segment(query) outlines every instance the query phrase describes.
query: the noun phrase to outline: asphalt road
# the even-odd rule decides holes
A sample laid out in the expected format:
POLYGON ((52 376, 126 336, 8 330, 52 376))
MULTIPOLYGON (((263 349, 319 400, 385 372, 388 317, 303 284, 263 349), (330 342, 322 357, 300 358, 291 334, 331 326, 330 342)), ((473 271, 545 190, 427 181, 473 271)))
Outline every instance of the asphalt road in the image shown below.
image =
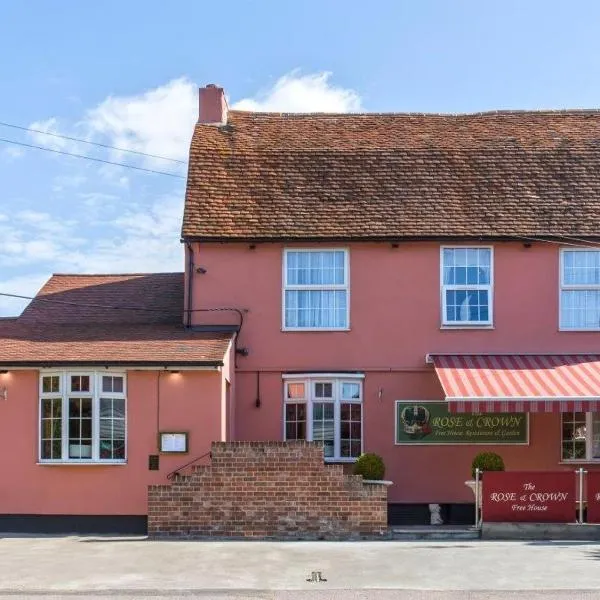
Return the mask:
POLYGON ((0 598, 131 598, 215 598, 219 600, 246 598, 281 598, 285 600, 339 599, 484 600, 520 598, 554 600, 600 598, 600 542, 364 542, 245 542, 149 541, 137 538, 67 537, 46 537, 42 538, 0 537, 0 598))

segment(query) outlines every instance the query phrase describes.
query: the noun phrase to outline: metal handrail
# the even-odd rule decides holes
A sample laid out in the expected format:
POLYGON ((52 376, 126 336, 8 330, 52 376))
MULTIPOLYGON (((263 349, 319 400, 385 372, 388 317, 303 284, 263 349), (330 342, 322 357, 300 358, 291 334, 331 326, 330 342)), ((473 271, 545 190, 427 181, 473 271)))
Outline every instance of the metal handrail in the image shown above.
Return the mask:
POLYGON ((185 464, 178 467, 167 475, 167 479, 173 480, 175 476, 180 474, 179 471, 184 469, 187 467, 192 465, 202 459, 208 456, 211 457, 211 451, 197 457, 185 464))

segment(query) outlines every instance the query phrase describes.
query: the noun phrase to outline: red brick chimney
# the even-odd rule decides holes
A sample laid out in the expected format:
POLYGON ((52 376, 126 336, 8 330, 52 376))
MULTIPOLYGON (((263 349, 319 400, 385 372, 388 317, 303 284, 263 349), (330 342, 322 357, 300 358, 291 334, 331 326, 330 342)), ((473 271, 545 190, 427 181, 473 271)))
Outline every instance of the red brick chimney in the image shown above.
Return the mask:
POLYGON ((223 88, 217 86, 213 84, 209 84, 199 90, 199 123, 221 125, 227 123, 227 114, 228 108, 223 88))

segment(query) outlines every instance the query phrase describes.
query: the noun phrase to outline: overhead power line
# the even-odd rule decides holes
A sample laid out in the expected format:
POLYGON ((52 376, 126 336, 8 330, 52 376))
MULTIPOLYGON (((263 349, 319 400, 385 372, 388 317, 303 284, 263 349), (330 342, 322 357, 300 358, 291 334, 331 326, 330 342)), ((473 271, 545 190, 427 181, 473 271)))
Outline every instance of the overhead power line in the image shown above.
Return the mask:
POLYGON ((55 133, 2 122, 0 120, 0 126, 2 126, 24 131, 45 135, 57 138, 63 139, 114 150, 162 160, 169 161, 182 164, 186 164, 186 161, 164 156, 152 154, 134 150, 117 147, 110 145, 55 133))
MULTIPOLYGON (((68 301, 64 300, 59 300, 42 296, 30 296, 0 292, 0 297, 5 297, 29 300, 41 301, 56 304, 74 306, 82 308, 95 308, 111 310, 125 310, 134 311, 155 312, 166 313, 166 308, 154 308, 134 306, 108 305, 93 303, 68 301)), ((185 312, 218 312, 231 311, 241 313, 239 312, 246 310, 233 307, 218 307, 214 308, 206 308, 185 310, 185 312)))
POLYGON ((113 165, 136 170, 151 173, 163 175, 182 179, 186 179, 183 175, 135 166, 128 164, 92 157, 85 155, 58 150, 35 145, 8 139, 0 138, 0 142, 41 150, 67 156, 79 158, 105 164, 113 165))

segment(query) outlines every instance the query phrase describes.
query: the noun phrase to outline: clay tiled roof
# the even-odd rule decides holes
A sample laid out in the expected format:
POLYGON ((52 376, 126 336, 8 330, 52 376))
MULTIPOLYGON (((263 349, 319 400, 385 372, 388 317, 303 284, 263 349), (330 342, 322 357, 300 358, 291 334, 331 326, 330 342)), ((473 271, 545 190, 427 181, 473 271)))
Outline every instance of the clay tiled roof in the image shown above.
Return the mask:
POLYGON ((86 275, 54 274, 20 316, 20 323, 66 323, 181 323, 183 319, 184 273, 152 273, 147 274, 113 275, 86 275), (111 307, 130 307, 141 308, 146 310, 119 310, 111 307))
POLYGON ((328 114, 272 114, 230 111, 226 126, 197 125, 192 139, 182 235, 186 238, 234 240, 301 239, 381 239, 466 237, 575 236, 598 237, 600 230, 600 111, 497 112, 468 115, 377 114, 338 115, 328 114))
POLYGON ((27 364, 56 365, 67 363, 80 364, 141 365, 150 364, 162 366, 172 364, 221 364, 231 339, 231 334, 221 333, 202 333, 187 331, 181 326, 159 324, 141 325, 55 325, 37 326, 25 325, 16 320, 0 322, 0 364, 16 366, 27 364))
POLYGON ((102 365, 221 365, 232 337, 229 333, 194 332, 183 328, 183 273, 162 273, 129 275, 53 275, 19 318, 0 319, 0 364, 9 366, 74 364, 79 365, 95 364, 102 365), (135 307, 146 310, 129 310, 135 307))

